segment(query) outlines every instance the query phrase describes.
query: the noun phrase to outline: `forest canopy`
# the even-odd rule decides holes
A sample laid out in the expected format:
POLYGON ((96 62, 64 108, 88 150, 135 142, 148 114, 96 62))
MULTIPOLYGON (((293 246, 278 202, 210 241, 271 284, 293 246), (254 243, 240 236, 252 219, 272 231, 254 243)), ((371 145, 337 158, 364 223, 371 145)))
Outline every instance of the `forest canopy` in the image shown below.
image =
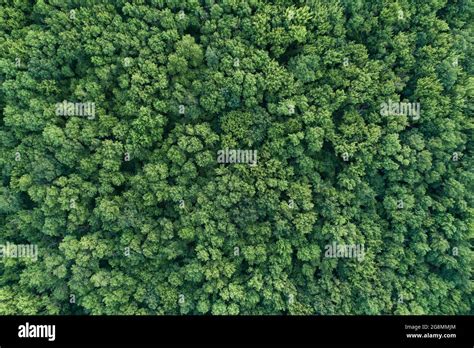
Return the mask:
POLYGON ((325 315, 338 314, 472 314, 473 162, 473 2, 469 0, 274 0, 82 0, 0 0, 0 314, 132 314, 203 314, 222 315, 269 314, 325 315))

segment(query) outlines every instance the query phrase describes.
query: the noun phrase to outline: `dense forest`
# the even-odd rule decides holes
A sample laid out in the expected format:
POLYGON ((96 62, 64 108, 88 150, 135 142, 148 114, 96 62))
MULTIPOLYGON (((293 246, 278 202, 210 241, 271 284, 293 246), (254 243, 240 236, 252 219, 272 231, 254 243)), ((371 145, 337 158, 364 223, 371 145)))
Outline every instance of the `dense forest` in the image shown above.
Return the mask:
POLYGON ((289 315, 472 314, 473 166, 473 2, 469 0, 108 0, 0 0, 0 314, 135 314, 289 315))

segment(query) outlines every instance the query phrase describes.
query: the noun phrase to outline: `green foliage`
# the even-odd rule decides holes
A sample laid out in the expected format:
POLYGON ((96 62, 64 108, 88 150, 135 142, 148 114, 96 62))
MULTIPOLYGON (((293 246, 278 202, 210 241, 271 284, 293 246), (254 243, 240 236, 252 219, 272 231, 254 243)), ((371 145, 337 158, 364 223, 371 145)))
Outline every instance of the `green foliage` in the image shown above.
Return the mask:
POLYGON ((94 1, 3 1, 0 5, 0 243, 29 244, 38 246, 38 260, 7 257, 0 259, 0 314, 322 314, 472 314, 473 181, 473 108, 469 102, 474 96, 472 29, 473 4, 469 1, 380 1, 260 0, 94 1), (217 163, 217 152, 223 149, 257 150, 258 165, 217 163), (420 103, 420 116, 381 114, 381 105, 389 101, 420 103), (326 248, 334 243, 364 246, 364 258, 327 257, 326 248), (57 115, 57 104, 63 102, 94 103, 94 114, 57 115))

